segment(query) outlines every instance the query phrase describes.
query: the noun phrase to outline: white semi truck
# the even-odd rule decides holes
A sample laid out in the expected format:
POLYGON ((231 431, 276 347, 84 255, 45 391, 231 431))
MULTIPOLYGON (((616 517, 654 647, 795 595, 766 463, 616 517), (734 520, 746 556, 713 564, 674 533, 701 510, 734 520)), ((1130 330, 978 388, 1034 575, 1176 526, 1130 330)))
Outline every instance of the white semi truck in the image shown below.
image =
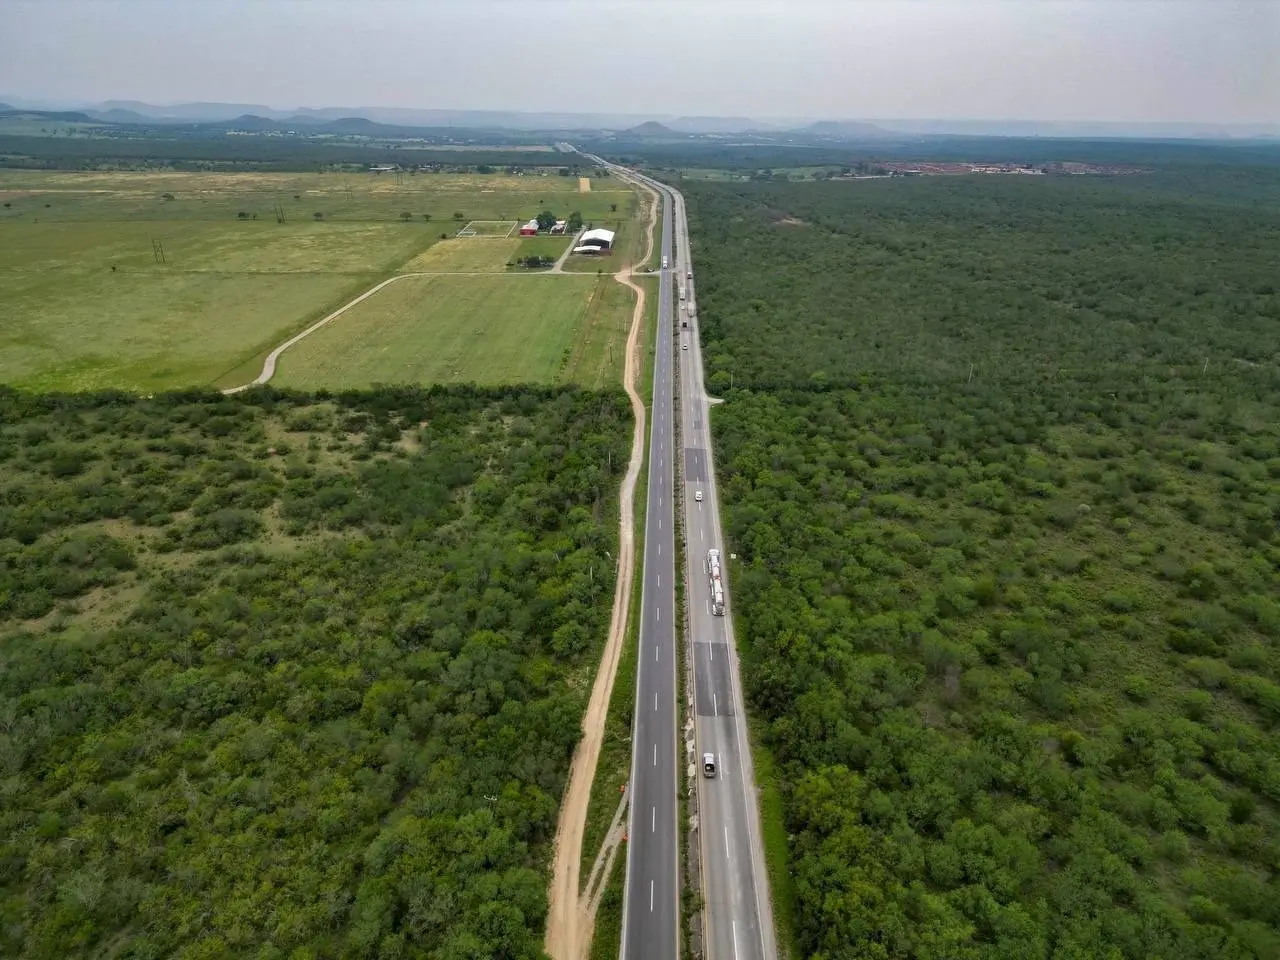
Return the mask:
POLYGON ((709 549, 707 558, 706 566, 709 582, 710 601, 712 614, 716 616, 723 616, 725 612, 725 601, 722 575, 720 551, 716 549, 709 549))

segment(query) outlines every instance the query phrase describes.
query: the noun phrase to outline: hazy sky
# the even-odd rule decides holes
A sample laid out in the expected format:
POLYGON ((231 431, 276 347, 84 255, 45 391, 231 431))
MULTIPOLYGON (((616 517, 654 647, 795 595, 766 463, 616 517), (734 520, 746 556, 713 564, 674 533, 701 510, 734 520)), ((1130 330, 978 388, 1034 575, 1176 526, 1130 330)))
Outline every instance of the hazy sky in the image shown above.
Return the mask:
POLYGON ((380 106, 772 116, 1280 122, 1280 0, 643 0, 410 0, 331 2, 324 0, 0 0, 0 93, 59 100, 230 101, 275 106, 380 106))

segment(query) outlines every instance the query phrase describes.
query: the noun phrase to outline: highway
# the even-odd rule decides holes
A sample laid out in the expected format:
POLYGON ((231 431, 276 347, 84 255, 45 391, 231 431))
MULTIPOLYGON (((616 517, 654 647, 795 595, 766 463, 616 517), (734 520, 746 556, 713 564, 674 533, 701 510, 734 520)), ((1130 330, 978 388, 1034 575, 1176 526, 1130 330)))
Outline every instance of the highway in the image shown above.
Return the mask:
POLYGON ((686 536, 685 567, 687 606, 694 670, 697 759, 700 767, 702 753, 715 753, 718 770, 715 780, 698 777, 706 955, 711 960, 775 960, 777 954, 737 654, 733 638, 729 559, 721 529, 709 421, 710 401, 705 391, 697 322, 697 303, 683 196, 672 190, 675 209, 677 261, 685 291, 689 329, 681 329, 680 374, 680 413, 684 451, 683 503, 686 536), (725 616, 712 614, 706 563, 707 551, 714 548, 722 551, 726 589, 725 616))
MULTIPOLYGON (((672 357, 675 347, 672 337, 673 271, 663 270, 660 277, 651 423, 635 709, 633 722, 629 820, 621 953, 622 960, 677 960, 679 955, 680 891, 677 716, 677 662, 675 646, 674 434, 673 425, 674 379, 672 357)), ((672 253, 672 203, 663 202, 660 255, 670 260, 672 253)))
POLYGON ((663 199, 661 254, 670 267, 661 271, 656 350, 639 662, 633 742, 630 822, 621 960, 676 960, 679 955, 679 872, 677 834, 676 673, 674 654, 673 533, 673 353, 680 364, 680 417, 684 475, 678 479, 687 540, 679 574, 684 577, 689 633, 687 640, 694 664, 695 756, 683 760, 700 765, 703 752, 716 755, 717 777, 697 777, 703 893, 703 956, 711 960, 777 960, 776 946, 728 589, 729 556, 723 545, 709 426, 710 399, 704 388, 691 254, 683 196, 667 185, 590 157, 659 191, 663 199), (705 563, 710 548, 720 549, 725 560, 726 614, 713 616, 705 563), (686 291, 683 303, 674 299, 680 286, 686 291))

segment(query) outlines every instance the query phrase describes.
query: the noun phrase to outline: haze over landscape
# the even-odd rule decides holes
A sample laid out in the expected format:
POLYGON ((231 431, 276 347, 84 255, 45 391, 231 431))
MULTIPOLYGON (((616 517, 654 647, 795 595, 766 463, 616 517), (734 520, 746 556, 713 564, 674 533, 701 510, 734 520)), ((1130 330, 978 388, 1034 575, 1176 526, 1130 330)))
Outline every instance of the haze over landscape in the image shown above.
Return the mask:
POLYGON ((389 122, 422 123, 425 119, 368 108, 553 112, 557 117, 515 125, 574 126, 565 114, 597 114, 579 125, 611 126, 679 116, 750 117, 754 125, 785 127, 820 119, 879 119, 893 129, 924 132, 1091 135, 1249 135, 1280 134, 1280 4, 1255 0, 1173 0, 1126 3, 1054 0, 1035 2, 728 2, 542 0, 536 3, 464 0, 346 4, 111 0, 9 1, 0 11, 0 99, 13 105, 79 107, 116 99, 166 105, 191 102, 267 104, 286 116, 299 106, 328 107, 389 122), (1045 127, 1020 126, 1002 121, 1038 121, 1045 127))
POLYGON ((328 960, 1278 960, 1280 936, 1280 0, 0 0, 0 958, 234 957, 328 960))

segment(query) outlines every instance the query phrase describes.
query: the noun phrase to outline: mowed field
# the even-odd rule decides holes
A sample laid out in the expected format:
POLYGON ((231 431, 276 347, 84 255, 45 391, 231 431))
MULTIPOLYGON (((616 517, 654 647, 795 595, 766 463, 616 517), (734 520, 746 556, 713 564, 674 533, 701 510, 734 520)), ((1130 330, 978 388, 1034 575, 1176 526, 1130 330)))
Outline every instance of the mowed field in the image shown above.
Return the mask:
POLYGON ((275 384, 305 389, 366 387, 376 383, 578 383, 594 387, 617 378, 631 302, 627 290, 610 277, 535 274, 528 275, 404 277, 309 337, 281 356, 275 384), (609 287, 615 287, 624 295, 619 299, 609 287))
MULTIPOLYGON (((623 211, 634 210, 635 197, 622 183, 604 178, 592 194, 579 194, 576 179, 555 176, 311 174, 129 172, 55 173, 0 171, 0 297, 6 321, 0 325, 0 381, 35 389, 71 390, 113 387, 146 392, 189 385, 225 383, 282 340, 397 271, 432 270, 418 259, 468 221, 525 219, 544 209, 602 219, 614 203, 623 211)), ((517 244, 486 239, 455 242, 503 245, 486 251, 449 246, 442 272, 503 272, 517 244)))

